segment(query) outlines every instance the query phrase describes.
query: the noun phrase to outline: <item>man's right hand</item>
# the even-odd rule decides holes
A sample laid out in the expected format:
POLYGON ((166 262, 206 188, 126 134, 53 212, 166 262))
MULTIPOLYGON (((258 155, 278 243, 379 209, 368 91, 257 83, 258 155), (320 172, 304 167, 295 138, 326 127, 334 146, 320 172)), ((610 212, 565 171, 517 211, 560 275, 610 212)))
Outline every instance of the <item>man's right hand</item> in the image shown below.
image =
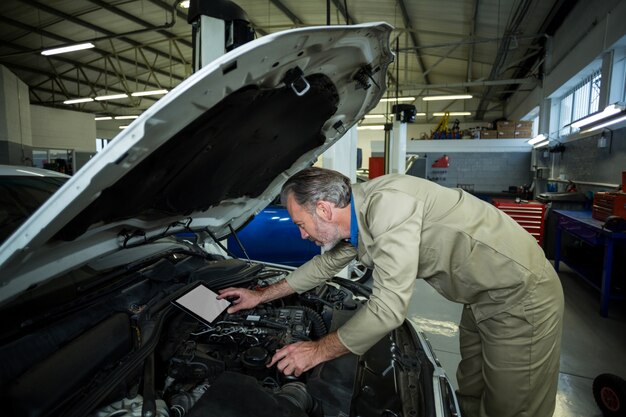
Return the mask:
POLYGON ((226 310, 230 314, 234 313, 240 310, 251 309, 255 307, 262 302, 262 292, 249 290, 248 289, 231 287, 219 291, 218 299, 227 299, 231 302, 231 306, 226 310))

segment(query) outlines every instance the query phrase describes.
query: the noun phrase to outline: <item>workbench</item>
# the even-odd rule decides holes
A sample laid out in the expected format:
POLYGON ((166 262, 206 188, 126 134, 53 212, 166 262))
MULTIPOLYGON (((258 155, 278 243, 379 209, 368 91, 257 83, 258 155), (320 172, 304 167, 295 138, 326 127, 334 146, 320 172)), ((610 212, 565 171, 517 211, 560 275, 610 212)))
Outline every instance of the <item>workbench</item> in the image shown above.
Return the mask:
POLYGON ((600 303, 600 314, 604 317, 608 316, 609 300, 614 299, 622 299, 623 297, 611 294, 611 281, 613 277, 613 260, 615 245, 626 243, 626 233, 611 232, 602 227, 604 223, 593 218, 591 211, 553 210, 557 217, 557 227, 556 231, 554 265, 557 272, 559 271, 559 263, 564 262, 587 282, 600 292, 601 296, 600 303), (589 271, 582 268, 573 260, 565 261, 561 259, 561 243, 563 230, 564 231, 594 247, 603 247, 604 252, 603 257, 600 284, 596 283, 598 277, 591 276, 589 271))

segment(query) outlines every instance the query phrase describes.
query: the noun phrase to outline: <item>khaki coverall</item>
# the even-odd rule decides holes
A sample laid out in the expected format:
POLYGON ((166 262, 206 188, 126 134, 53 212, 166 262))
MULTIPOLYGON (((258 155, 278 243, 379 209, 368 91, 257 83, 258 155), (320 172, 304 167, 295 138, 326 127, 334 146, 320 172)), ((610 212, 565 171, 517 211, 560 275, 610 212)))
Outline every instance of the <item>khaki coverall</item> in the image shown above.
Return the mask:
POLYGON ((370 300, 337 331, 341 342, 353 353, 362 354, 405 319, 416 278, 424 279, 446 298, 465 305, 459 327, 461 360, 457 373, 459 401, 465 416, 498 417, 514 416, 551 417, 554 409, 558 377, 563 308, 562 289, 557 275, 534 238, 503 212, 463 191, 444 187, 416 177, 401 175, 388 175, 360 184, 353 185, 353 197, 359 232, 357 249, 345 241, 311 260, 289 275, 286 280, 296 292, 301 293, 315 287, 340 271, 354 258, 373 270, 373 291, 370 300))

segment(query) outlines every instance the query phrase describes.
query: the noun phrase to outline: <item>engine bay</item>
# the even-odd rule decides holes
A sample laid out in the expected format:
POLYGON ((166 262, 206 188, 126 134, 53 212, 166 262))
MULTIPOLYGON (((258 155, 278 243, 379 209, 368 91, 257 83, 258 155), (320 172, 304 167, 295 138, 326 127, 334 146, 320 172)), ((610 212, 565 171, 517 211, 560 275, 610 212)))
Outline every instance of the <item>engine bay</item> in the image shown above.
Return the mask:
MULTIPOLYGON (((48 317, 22 321, 21 329, 30 326, 36 329, 3 342, 0 348, 3 382, 2 395, 13 416, 91 416, 95 417, 158 416, 178 417, 215 415, 220 417, 269 416, 316 417, 360 415, 404 415, 408 402, 401 400, 405 393, 396 387, 402 378, 413 380, 412 385, 422 391, 420 379, 433 373, 427 360, 403 361, 401 351, 408 348, 416 358, 424 354, 405 342, 399 350, 398 333, 406 330, 396 330, 361 357, 349 354, 317 366, 299 377, 283 375, 275 366, 267 367, 277 349, 295 342, 317 340, 340 326, 367 300, 371 290, 367 285, 337 277, 308 292, 291 296, 232 314, 224 312, 208 326, 170 303, 200 279, 215 291, 233 285, 257 290, 286 277, 290 270, 235 260, 207 261, 194 256, 182 256, 156 262, 120 279, 125 286, 105 284, 84 303, 73 304, 71 314, 66 309, 48 317), (66 337, 55 346, 48 342, 66 337)), ((429 407, 420 393, 408 409, 419 417, 429 407)))

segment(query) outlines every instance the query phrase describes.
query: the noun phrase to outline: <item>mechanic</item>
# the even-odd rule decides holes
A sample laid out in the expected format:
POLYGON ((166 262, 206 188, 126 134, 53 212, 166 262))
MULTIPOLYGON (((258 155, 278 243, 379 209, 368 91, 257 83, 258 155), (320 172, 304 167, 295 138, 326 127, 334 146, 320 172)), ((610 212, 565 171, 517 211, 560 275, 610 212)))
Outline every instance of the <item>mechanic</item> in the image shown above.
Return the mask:
POLYGON ((424 279, 447 299, 465 304, 459 326, 461 361, 457 370, 458 396, 464 416, 511 416, 550 417, 554 411, 558 377, 563 309, 563 293, 558 276, 534 238, 506 214, 495 207, 459 189, 446 188, 426 180, 406 175, 387 175, 352 186, 348 178, 337 172, 319 168, 308 168, 294 175, 283 186, 281 198, 303 238, 311 240, 326 250, 288 275, 285 280, 258 291, 236 288, 222 290, 219 297, 234 299, 229 314, 297 292, 302 293, 319 285, 342 270, 355 257, 373 271, 372 297, 343 326, 318 341, 293 343, 277 351, 268 366, 276 365, 281 372, 298 376, 320 363, 347 353, 362 354, 393 329, 401 325, 406 316, 416 277, 424 279))

